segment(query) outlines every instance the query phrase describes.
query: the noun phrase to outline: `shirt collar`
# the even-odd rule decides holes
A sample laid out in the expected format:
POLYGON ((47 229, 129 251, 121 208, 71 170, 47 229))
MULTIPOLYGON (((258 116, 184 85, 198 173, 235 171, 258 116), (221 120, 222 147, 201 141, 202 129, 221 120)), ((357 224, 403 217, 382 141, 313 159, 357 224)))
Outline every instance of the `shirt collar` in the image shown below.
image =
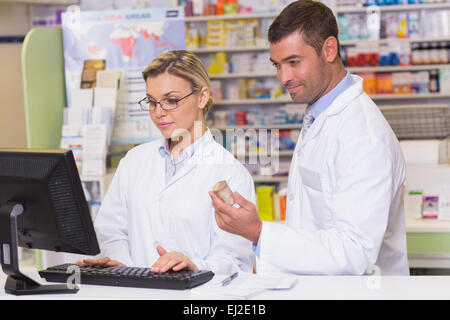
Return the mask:
MULTIPOLYGON (((203 144, 209 134, 209 128, 207 128, 207 129, 203 135, 198 139, 191 144, 184 150, 179 154, 178 161, 179 162, 183 161, 183 160, 191 158, 197 149, 199 145, 203 144)), ((159 151, 160 155, 164 158, 169 158, 173 160, 172 156, 169 149, 169 139, 164 139, 164 143, 159 147, 159 151)))
POLYGON ((338 96, 352 86, 354 82, 348 70, 346 75, 335 87, 326 94, 320 98, 314 103, 308 106, 309 111, 316 120, 320 114, 327 109, 338 96))

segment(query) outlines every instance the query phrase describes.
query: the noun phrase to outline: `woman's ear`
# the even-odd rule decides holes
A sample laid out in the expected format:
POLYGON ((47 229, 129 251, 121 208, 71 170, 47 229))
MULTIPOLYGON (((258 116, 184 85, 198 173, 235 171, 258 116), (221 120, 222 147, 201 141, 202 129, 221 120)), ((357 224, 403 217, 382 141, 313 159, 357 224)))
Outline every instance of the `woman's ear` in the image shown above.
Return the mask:
POLYGON ((202 87, 202 88, 199 92, 199 107, 200 109, 204 109, 206 106, 210 97, 210 90, 206 87, 202 87))

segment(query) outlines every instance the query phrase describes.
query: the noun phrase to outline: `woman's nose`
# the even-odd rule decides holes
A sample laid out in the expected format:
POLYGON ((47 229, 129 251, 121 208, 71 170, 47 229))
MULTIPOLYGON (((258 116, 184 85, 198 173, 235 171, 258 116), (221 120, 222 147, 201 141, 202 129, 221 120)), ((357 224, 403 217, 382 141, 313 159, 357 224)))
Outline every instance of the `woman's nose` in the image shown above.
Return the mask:
POLYGON ((165 110, 162 108, 160 103, 157 103, 156 106, 155 113, 158 118, 162 117, 166 115, 166 110, 165 110))

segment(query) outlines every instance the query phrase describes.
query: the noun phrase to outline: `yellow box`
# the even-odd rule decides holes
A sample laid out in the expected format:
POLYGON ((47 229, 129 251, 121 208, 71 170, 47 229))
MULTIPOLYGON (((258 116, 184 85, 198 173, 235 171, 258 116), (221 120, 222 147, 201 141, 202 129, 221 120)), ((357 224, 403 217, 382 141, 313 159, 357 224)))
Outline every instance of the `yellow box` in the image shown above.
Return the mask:
POLYGON ((260 186, 256 188, 257 206, 260 219, 266 221, 274 221, 274 198, 275 186, 260 186))

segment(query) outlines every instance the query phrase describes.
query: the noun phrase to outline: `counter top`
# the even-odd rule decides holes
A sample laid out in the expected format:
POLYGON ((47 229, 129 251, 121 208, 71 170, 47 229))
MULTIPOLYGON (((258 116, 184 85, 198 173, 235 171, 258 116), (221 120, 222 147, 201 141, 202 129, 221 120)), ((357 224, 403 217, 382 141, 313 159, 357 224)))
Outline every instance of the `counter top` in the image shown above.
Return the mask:
MULTIPOLYGON (((267 290, 251 298, 258 300, 278 300, 321 299, 332 300, 336 299, 371 300, 414 299, 422 300, 433 299, 450 299, 450 276, 372 276, 298 276, 295 286, 288 290, 267 290)), ((0 300, 11 299, 53 299, 71 299, 75 300, 86 299, 128 299, 169 300, 187 300, 206 299, 192 294, 190 290, 179 291, 175 290, 147 289, 103 286, 81 285, 79 292, 75 294, 20 296, 5 294, 4 289, 6 275, 0 272, 0 300)), ((44 284, 44 280, 36 274, 29 276, 44 284)))
POLYGON ((450 232, 450 220, 427 219, 406 219, 406 233, 419 233, 440 232, 450 232))

